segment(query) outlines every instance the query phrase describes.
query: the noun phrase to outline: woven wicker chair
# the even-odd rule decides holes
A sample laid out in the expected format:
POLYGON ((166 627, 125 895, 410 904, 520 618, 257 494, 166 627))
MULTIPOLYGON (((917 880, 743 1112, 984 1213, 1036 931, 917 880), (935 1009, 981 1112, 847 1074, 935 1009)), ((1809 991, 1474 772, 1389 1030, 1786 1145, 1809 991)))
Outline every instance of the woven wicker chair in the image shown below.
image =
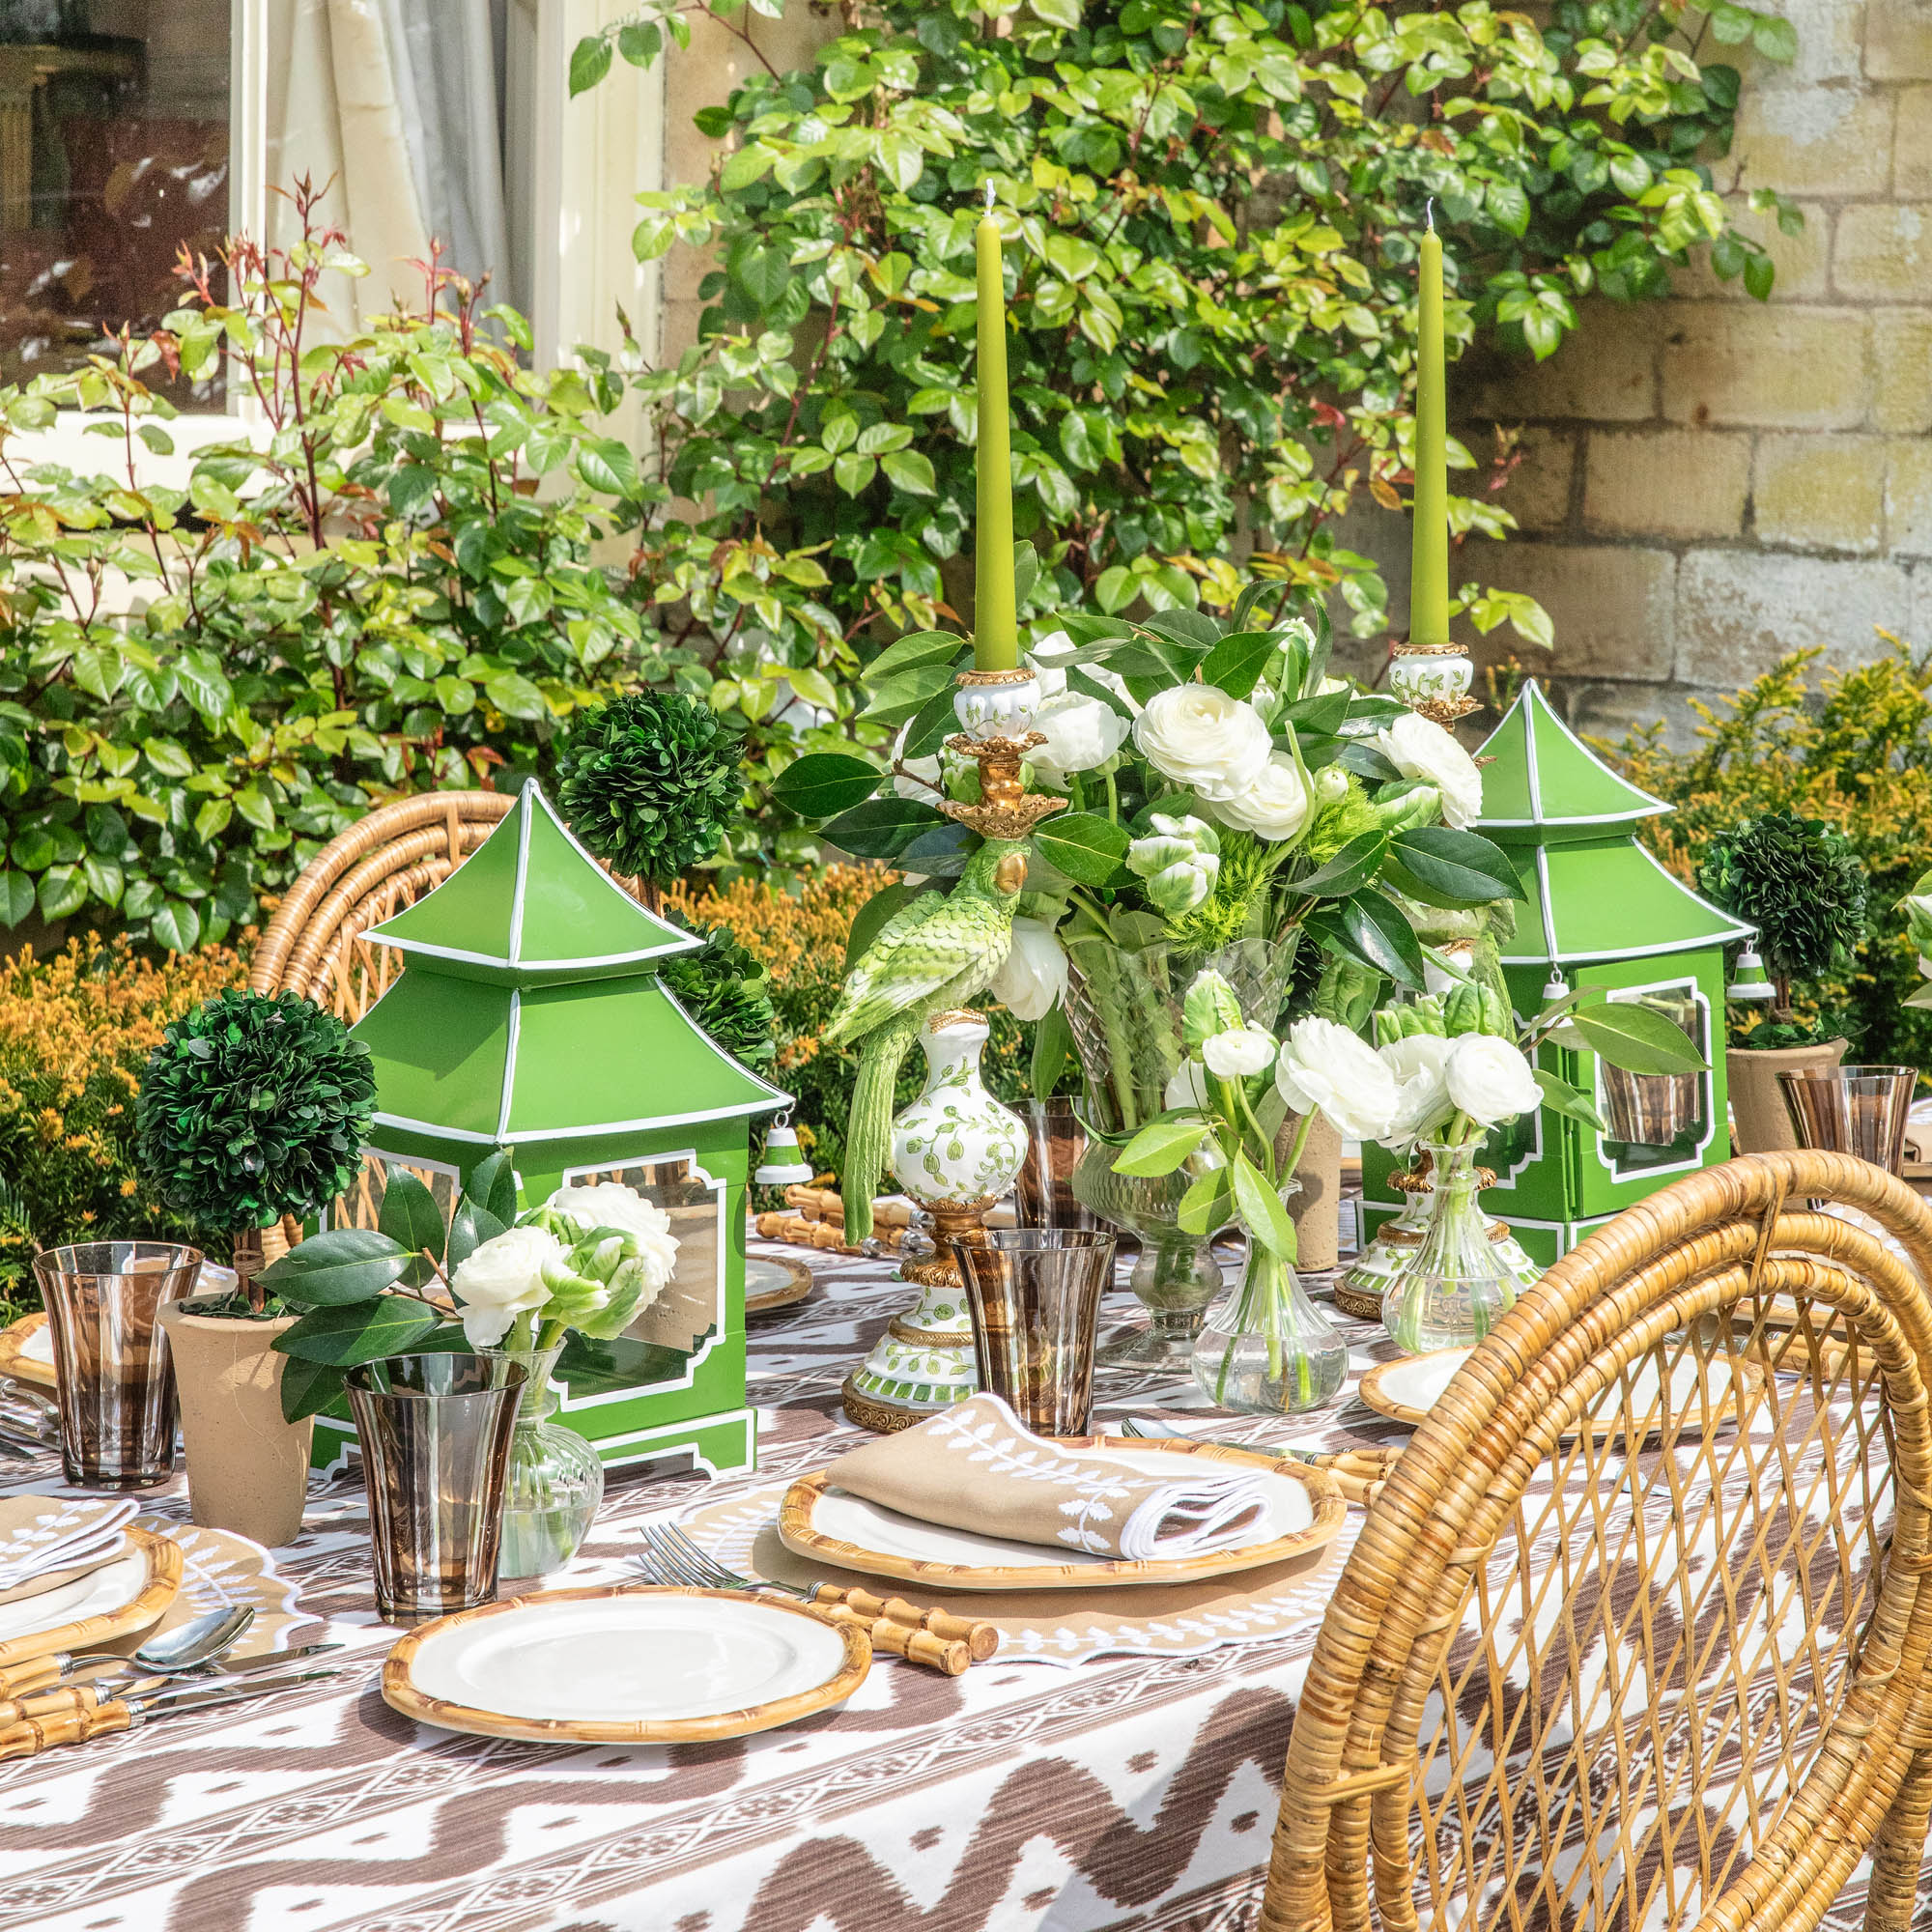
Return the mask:
POLYGON ((1679 1182, 1609 1223, 1557 1265, 1475 1351, 1400 1460, 1346 1564, 1321 1632, 1293 1725, 1261 1924, 1265 1932, 1340 1929, 1815 1927, 1864 1855, 1876 1853, 1866 1924, 1891 1932, 1911 1926, 1932 1788, 1928 1509, 1931 1505, 1932 1211, 1882 1170, 1838 1155, 1803 1151, 1743 1158, 1679 1182), (1814 1198, 1858 1207, 1864 1225, 1812 1211, 1814 1198))
POLYGON ((250 977, 251 989, 267 995, 294 989, 351 1022, 360 1018, 386 988, 397 968, 390 949, 368 946, 361 935, 440 884, 515 805, 512 795, 479 791, 425 793, 379 808, 329 842, 304 869, 275 914, 255 954, 250 977))

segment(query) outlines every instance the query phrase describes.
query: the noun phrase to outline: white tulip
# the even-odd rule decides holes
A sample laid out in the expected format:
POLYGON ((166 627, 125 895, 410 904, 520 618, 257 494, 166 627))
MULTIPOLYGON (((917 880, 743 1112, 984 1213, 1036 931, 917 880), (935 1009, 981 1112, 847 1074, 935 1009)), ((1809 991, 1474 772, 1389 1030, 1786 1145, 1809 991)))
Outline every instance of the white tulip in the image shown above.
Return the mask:
POLYGON ((1217 688, 1192 683, 1162 690, 1150 700, 1133 726, 1138 749, 1163 776, 1194 789, 1205 799, 1219 803, 1237 797, 1253 783, 1269 761, 1273 747, 1265 723, 1253 708, 1217 688))
POLYGON ((1066 790, 1067 775, 1096 769, 1114 755, 1127 735, 1130 724, 1110 706, 1084 694, 1067 693, 1048 700, 1034 714, 1033 728, 1044 734, 1047 743, 1029 752, 1027 757, 1042 783, 1055 790, 1066 790))
POLYGON ((1147 837, 1131 841, 1124 861, 1128 869, 1146 881, 1147 895, 1156 908, 1171 918, 1194 909, 1208 899, 1217 881, 1220 867, 1218 832, 1208 823, 1191 816, 1175 817, 1157 812, 1149 814, 1153 831, 1147 837))
POLYGON ((1276 1085, 1288 1106, 1297 1115, 1321 1110, 1345 1139, 1378 1140, 1385 1135, 1397 1110, 1399 1096, 1396 1076, 1381 1055, 1347 1028, 1330 1021, 1313 1017, 1296 1022, 1282 1045, 1276 1066, 1276 1085))
POLYGON ((1211 1036, 1203 1042, 1202 1053, 1208 1069, 1221 1079, 1239 1080, 1265 1072, 1274 1063, 1278 1049, 1274 1037, 1260 1026, 1246 1025, 1239 1028, 1211 1036))
POLYGON ((1306 828, 1311 812, 1309 790, 1294 760, 1285 753, 1275 752, 1249 786, 1234 798, 1217 802, 1215 811, 1222 822, 1270 842, 1293 839, 1306 828))
POLYGON ((480 1243, 456 1269, 450 1279, 468 1341, 473 1349, 497 1346, 519 1314, 541 1308, 551 1296, 544 1269, 566 1269, 567 1251, 553 1234, 540 1227, 516 1226, 480 1243))
POLYGON ((1449 730, 1415 712, 1406 713, 1378 734, 1377 745, 1404 776, 1423 781, 1438 789, 1444 823, 1464 830, 1482 816, 1482 782, 1479 768, 1449 730))
POLYGON ((1005 961, 992 980, 989 990, 1017 1019, 1029 1022, 1040 1020, 1061 1000, 1067 984, 1068 959, 1052 927, 1043 922, 1021 915, 1012 921, 1011 942, 1005 961))
POLYGON ((1444 1075, 1448 1095, 1456 1107, 1480 1125, 1490 1128, 1539 1107, 1542 1096, 1529 1061, 1511 1040, 1494 1035, 1468 1034, 1452 1039, 1444 1075))
POLYGON ((1444 1122, 1453 1109, 1443 1075, 1452 1042, 1442 1035, 1421 1034, 1403 1037, 1378 1050, 1398 1082, 1398 1107, 1383 1139, 1391 1146, 1408 1146, 1444 1122))

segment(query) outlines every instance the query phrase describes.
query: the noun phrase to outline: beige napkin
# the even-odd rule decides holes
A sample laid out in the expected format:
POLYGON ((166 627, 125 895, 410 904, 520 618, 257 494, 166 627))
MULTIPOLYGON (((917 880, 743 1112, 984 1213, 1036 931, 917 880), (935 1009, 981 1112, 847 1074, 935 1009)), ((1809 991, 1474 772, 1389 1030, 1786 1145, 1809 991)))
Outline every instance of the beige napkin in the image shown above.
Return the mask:
POLYGON ((118 1558, 126 1548, 125 1528, 139 1509, 133 1498, 98 1499, 23 1494, 0 1499, 0 1604, 42 1592, 118 1558))
POLYGON ((1104 1451, 1069 1448, 1029 1433, 1003 1400, 983 1393, 910 1430, 868 1442, 831 1464, 827 1477, 839 1488, 914 1519, 992 1536, 1131 1560, 1173 1559, 1238 1546, 1254 1539, 1264 1514, 1264 1485, 1255 1474, 1222 1472, 1210 1462, 1181 1480, 1149 1476, 1104 1451))

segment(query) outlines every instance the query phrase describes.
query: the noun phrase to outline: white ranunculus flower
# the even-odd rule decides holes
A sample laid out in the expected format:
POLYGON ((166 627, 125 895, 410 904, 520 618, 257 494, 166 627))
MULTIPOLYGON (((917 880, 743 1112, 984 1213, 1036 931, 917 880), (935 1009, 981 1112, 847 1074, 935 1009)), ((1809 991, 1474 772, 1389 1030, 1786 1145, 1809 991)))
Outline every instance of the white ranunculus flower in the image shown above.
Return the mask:
POLYGON ((1483 1127, 1492 1127, 1538 1108, 1542 1097, 1529 1061, 1511 1040, 1494 1035, 1469 1034, 1452 1039, 1444 1072, 1448 1094, 1455 1106, 1483 1127))
POLYGON ((1423 781, 1438 788, 1444 823, 1464 830, 1482 815, 1481 773, 1470 755, 1449 730, 1413 711, 1401 717, 1378 734, 1378 746, 1403 775, 1423 781))
POLYGON ((1276 1065, 1276 1085, 1288 1106, 1297 1114, 1321 1110, 1345 1139, 1379 1140, 1386 1134, 1398 1105, 1397 1078, 1381 1055, 1343 1025, 1313 1016, 1294 1023, 1282 1046, 1276 1065))
POLYGON ((905 768, 904 772, 895 771, 892 781, 894 794, 899 798, 926 804, 934 803, 942 782, 941 759, 936 755, 899 760, 905 768))
POLYGON ((1192 1108, 1205 1110, 1209 1106, 1205 1068, 1200 1061, 1191 1058, 1183 1062, 1167 1083, 1163 1096, 1163 1107, 1170 1110, 1192 1108))
POLYGON ((1252 707, 1213 686, 1190 683, 1163 690, 1151 698, 1133 726, 1138 749, 1163 776, 1196 790, 1203 798, 1218 804, 1237 796, 1250 786, 1267 764, 1273 748, 1265 723, 1252 707))
POLYGON ((1012 921, 1011 942, 1005 961, 992 980, 989 990, 1017 1019, 1029 1022, 1038 1021, 1061 1000, 1067 984, 1068 959, 1052 927, 1040 920, 1020 916, 1012 921))
POLYGON ((1274 1063, 1278 1049, 1276 1039, 1264 1029, 1251 1024, 1208 1037, 1203 1043, 1202 1052, 1207 1067, 1220 1079, 1238 1080, 1265 1072, 1274 1063))
POLYGON ((544 1205, 584 1232, 594 1228, 611 1229, 631 1236, 638 1245, 642 1263, 644 1289, 639 1307, 648 1307, 669 1280, 675 1267, 679 1242, 670 1232, 668 1212, 620 1182, 604 1182, 555 1190, 544 1205))
POLYGON ((514 1227, 480 1243, 455 1270, 451 1279, 467 1339, 473 1349, 498 1345, 517 1315, 542 1307, 551 1295, 544 1274, 545 1267, 562 1268, 568 1256, 555 1236, 539 1227, 514 1227))
POLYGON ((1380 1054, 1398 1082, 1398 1108, 1384 1138, 1391 1146, 1411 1144, 1444 1122, 1453 1109, 1443 1075, 1452 1042, 1440 1035, 1421 1034, 1403 1037, 1380 1049, 1380 1054))
POLYGON ((1233 798, 1216 803, 1215 811, 1222 822, 1272 843, 1294 838, 1306 828, 1312 810, 1309 790, 1293 759, 1285 753, 1275 752, 1249 786, 1233 798))
POLYGON ((1077 693, 1063 694, 1042 704, 1034 717, 1033 728, 1044 734, 1047 743, 1029 752, 1027 757, 1042 782, 1055 790, 1065 790, 1068 774, 1091 771, 1105 763, 1120 748, 1130 728, 1128 722, 1101 700, 1077 693))

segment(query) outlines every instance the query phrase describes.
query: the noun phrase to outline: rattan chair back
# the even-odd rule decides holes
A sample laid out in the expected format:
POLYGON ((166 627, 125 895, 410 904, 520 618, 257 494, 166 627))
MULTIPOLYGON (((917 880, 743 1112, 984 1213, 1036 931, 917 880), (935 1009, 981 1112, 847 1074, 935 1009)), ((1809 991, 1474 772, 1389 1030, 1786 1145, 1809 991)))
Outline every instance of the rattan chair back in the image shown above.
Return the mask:
POLYGON ((391 949, 370 946, 362 935, 440 884, 515 805, 514 795, 480 791, 424 793, 378 808, 332 840, 305 867, 274 915, 254 957, 249 985, 260 994, 295 990, 353 1024, 382 996, 399 967, 391 949))
POLYGON ((1925 1673, 1932 1614, 1926 1569, 1931 1491, 1932 1212, 1894 1178, 1849 1157, 1804 1151, 1738 1159, 1677 1183, 1609 1223, 1550 1270, 1473 1352, 1397 1463, 1338 1579, 1296 1710, 1261 1925, 1268 1932, 1426 1927, 1464 1931, 1815 1926, 1866 1852, 1879 1852, 1869 1923, 1906 1928, 1923 1847, 1928 1774, 1925 1673), (1858 1209, 1856 1221, 1817 1211, 1825 1201, 1858 1209))

